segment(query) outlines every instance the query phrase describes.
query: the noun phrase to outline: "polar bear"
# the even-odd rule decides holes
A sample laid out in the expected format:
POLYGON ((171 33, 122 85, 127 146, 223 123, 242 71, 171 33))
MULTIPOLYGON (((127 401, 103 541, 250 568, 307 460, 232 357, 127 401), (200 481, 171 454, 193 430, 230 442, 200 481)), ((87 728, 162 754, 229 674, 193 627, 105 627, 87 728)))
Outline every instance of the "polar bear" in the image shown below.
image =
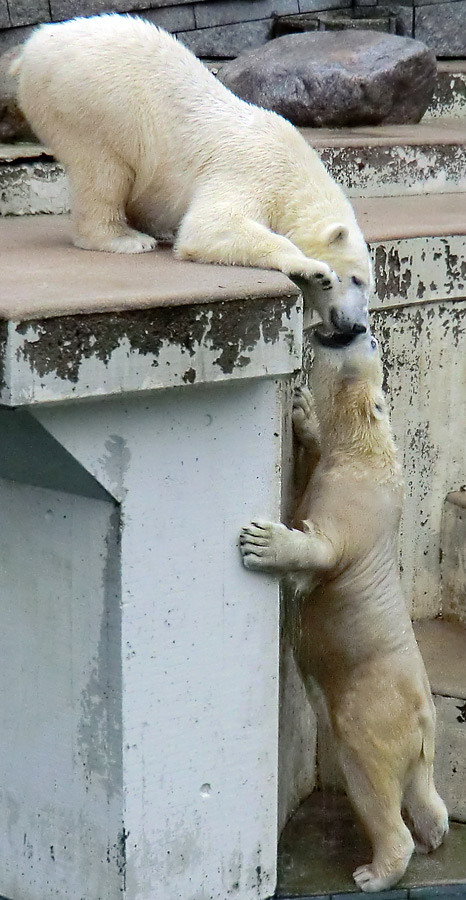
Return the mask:
POLYGON ((175 252, 180 259, 277 269, 294 279, 330 328, 348 332, 355 324, 365 328, 372 275, 368 250, 350 203, 298 131, 280 116, 242 101, 220 83, 194 55, 172 36, 141 18, 111 14, 40 26, 25 44, 22 57, 12 68, 19 75, 18 98, 20 106, 40 140, 49 146, 68 171, 71 185, 75 244, 81 248, 122 253, 138 253, 154 249, 157 236, 176 233, 175 252), (314 291, 317 279, 326 291, 314 291))
POLYGON ((248 569, 285 575, 292 589, 297 620, 295 651, 298 665, 312 697, 315 682, 323 697, 333 745, 349 798, 372 843, 373 861, 358 867, 352 877, 365 892, 384 890, 395 884, 405 872, 415 845, 425 853, 439 846, 448 830, 448 813, 434 786, 433 773, 435 714, 429 684, 400 585, 397 546, 403 488, 401 474, 382 392, 382 368, 376 340, 367 332, 346 345, 334 338, 314 333, 315 359, 312 376, 314 410, 306 393, 300 395, 294 410, 294 426, 314 468, 297 508, 293 529, 258 519, 243 529, 239 542, 243 560, 248 569))

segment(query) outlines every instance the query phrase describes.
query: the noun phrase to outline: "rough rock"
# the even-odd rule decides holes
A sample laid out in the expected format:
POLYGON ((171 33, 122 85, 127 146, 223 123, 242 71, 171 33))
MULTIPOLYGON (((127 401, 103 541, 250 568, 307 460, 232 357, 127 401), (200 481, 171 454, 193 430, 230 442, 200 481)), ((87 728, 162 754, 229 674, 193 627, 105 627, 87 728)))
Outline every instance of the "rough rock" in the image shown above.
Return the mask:
POLYGON ((410 38, 370 31, 351 30, 338 32, 324 31, 282 36, 259 48, 249 51, 221 68, 218 78, 241 98, 279 113, 298 126, 337 127, 418 122, 429 105, 434 90, 436 75, 436 60, 434 52, 421 43, 410 38))
POLYGON ((0 142, 9 143, 16 141, 33 141, 37 140, 16 103, 16 79, 8 74, 9 67, 17 57, 21 49, 21 45, 15 45, 0 56, 0 142))

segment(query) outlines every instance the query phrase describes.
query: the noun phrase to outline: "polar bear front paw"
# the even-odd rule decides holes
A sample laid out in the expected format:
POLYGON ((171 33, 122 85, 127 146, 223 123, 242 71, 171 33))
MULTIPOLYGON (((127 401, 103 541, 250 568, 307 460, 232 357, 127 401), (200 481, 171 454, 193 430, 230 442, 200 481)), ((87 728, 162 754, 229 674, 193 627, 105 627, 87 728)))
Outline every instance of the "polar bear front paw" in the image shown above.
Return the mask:
POLYGON ((240 536, 240 551, 246 568, 257 570, 286 572, 295 568, 299 562, 301 542, 305 537, 301 532, 289 529, 285 525, 259 520, 255 520, 243 529, 240 536))
POLYGON ((324 291, 329 291, 336 287, 339 283, 339 279, 337 275, 328 264, 322 261, 304 257, 287 273, 292 280, 303 279, 308 283, 313 282, 324 291))
POLYGON ((302 387, 297 389, 294 394, 293 401, 293 409, 292 416, 294 432, 300 444, 306 449, 315 450, 320 442, 320 433, 318 421, 311 392, 306 388, 302 387))
POLYGON ((123 237, 115 238, 113 241, 112 252, 119 253, 137 254, 147 252, 154 250, 157 245, 156 239, 146 234, 136 232, 132 235, 128 235, 123 237))
POLYGON ((75 245, 83 249, 92 250, 96 250, 121 254, 138 254, 154 250, 157 245, 157 240, 153 237, 140 232, 130 230, 120 235, 97 235, 94 237, 88 237, 78 234, 74 241, 75 245))

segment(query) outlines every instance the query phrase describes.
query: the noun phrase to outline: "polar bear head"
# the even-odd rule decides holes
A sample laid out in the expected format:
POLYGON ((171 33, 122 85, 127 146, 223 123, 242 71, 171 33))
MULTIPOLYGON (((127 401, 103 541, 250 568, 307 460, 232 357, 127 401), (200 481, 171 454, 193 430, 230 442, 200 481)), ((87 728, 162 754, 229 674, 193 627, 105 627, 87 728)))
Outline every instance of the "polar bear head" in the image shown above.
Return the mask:
MULTIPOLYGON (((374 284, 371 260, 366 242, 351 210, 346 213, 345 221, 330 220, 297 229, 293 235, 293 240, 305 255, 325 262, 333 269, 339 279, 338 287, 325 294, 313 283, 306 283, 304 279, 291 278, 299 287, 303 294, 306 312, 313 309, 319 314, 328 330, 334 329, 341 332, 351 332, 355 324, 368 327, 368 316, 369 300, 374 284)), ((305 319, 305 328, 310 323, 305 319)))
POLYGON ((382 363, 377 340, 369 331, 354 336, 335 333, 329 335, 322 329, 316 329, 312 338, 314 359, 311 376, 311 386, 324 445, 333 451, 339 449, 349 456, 369 462, 371 457, 382 458, 389 473, 399 472, 388 413, 382 387, 383 377, 382 363))

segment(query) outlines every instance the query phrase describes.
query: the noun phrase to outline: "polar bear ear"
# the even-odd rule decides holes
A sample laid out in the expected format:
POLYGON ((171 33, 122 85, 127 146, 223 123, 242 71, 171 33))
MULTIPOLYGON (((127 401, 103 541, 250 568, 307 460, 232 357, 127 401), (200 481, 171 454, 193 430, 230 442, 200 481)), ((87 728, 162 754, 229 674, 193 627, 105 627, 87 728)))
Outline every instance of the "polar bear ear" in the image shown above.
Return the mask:
POLYGON ((323 234, 323 239, 325 243, 329 245, 346 240, 349 235, 349 229, 345 224, 336 222, 338 223, 333 223, 325 228, 323 234))

